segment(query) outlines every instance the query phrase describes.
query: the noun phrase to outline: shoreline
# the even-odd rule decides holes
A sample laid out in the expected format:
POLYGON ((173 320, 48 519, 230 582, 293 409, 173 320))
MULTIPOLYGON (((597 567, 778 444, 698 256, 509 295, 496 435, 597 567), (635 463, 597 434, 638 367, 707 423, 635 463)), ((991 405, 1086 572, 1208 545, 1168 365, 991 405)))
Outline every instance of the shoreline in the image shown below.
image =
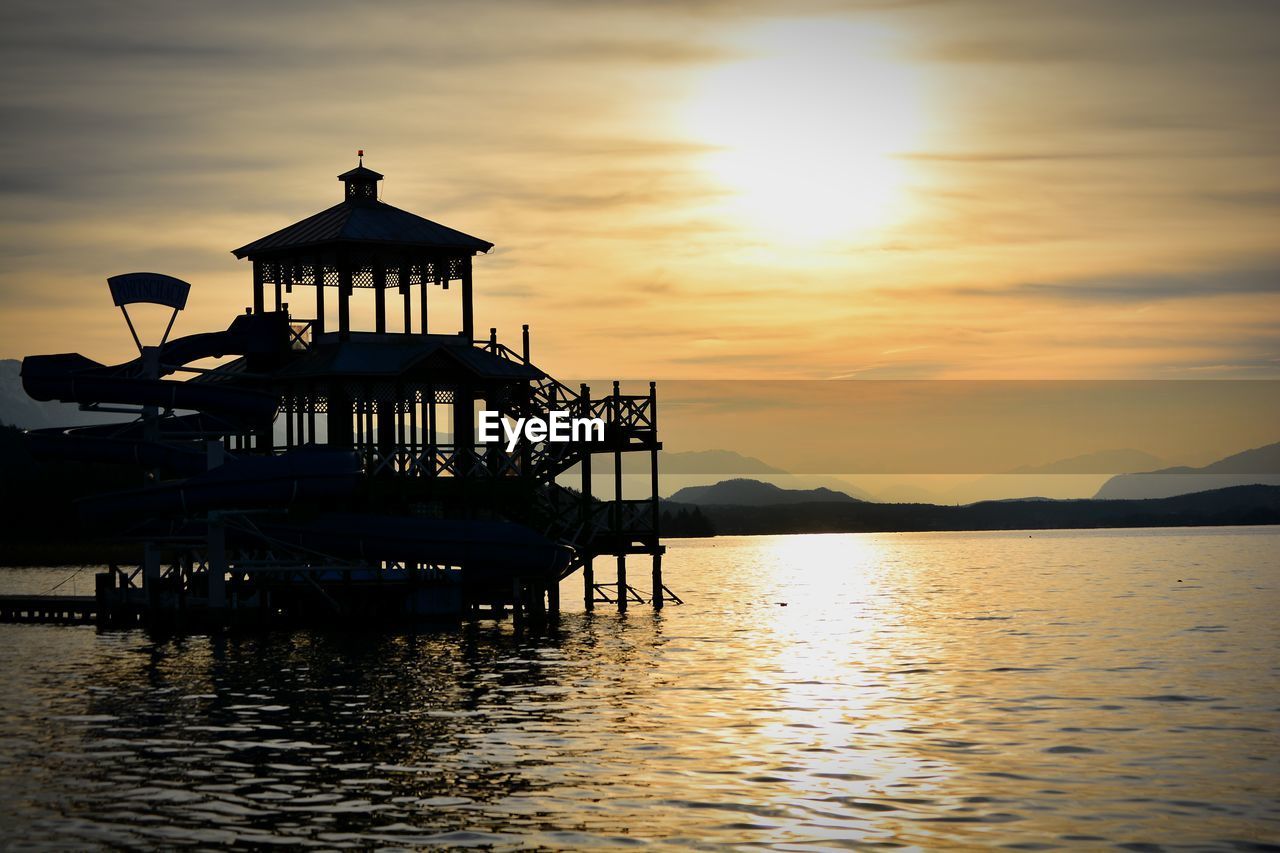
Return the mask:
MULTIPOLYGON (((1076 526, 1000 527, 946 527, 867 529, 822 529, 775 531, 726 531, 707 536, 663 536, 664 541, 708 540, 718 538, 740 538, 764 536, 932 533, 969 533, 1060 532, 1115 530, 1135 531, 1144 530, 1207 529, 1218 528, 1226 530, 1252 527, 1263 528, 1280 528, 1280 521, 1256 522, 1207 522, 1184 522, 1186 523, 1076 526)), ((102 551, 114 550, 113 554, 99 554, 114 558, 88 560, 84 556, 90 545, 62 546, 51 548, 33 543, 22 543, 14 550, 26 556, 15 556, 8 545, 0 546, 0 570, 38 568, 83 568, 107 565, 112 562, 126 564, 135 563, 137 555, 130 548, 108 543, 101 546, 102 551)))

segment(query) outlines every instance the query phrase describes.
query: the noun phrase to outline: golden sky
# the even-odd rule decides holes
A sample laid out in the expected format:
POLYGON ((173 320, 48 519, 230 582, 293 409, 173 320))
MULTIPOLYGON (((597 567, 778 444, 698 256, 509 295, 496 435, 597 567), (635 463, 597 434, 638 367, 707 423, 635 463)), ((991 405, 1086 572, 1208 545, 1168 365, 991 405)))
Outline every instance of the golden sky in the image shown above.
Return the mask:
POLYGON ((194 283, 178 334, 223 327, 249 300, 249 272, 228 250, 335 203, 357 147, 386 178, 383 200, 496 243, 477 263, 477 323, 516 343, 520 322, 533 325, 535 360, 556 375, 660 378, 1280 378, 1280 35, 1280 5, 1264 2, 581 3, 534 3, 6 3, 1 13, 0 162, 0 357, 74 349, 105 362, 128 356, 131 343, 104 285, 106 276, 135 269, 170 273, 194 283))

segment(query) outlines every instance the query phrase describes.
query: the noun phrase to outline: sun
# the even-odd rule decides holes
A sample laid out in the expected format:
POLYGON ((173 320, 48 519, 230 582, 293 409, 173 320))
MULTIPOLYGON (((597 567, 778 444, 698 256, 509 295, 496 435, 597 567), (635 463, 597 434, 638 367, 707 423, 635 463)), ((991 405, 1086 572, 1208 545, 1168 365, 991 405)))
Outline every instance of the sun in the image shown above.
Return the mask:
POLYGON ((901 155, 919 146, 926 120, 918 73, 895 53, 896 33, 883 27, 844 20, 807 19, 771 22, 744 33, 735 45, 742 57, 712 69, 696 84, 686 121, 692 136, 709 147, 703 166, 727 195, 727 213, 779 241, 810 243, 856 240, 900 222, 905 211, 909 164, 901 155))

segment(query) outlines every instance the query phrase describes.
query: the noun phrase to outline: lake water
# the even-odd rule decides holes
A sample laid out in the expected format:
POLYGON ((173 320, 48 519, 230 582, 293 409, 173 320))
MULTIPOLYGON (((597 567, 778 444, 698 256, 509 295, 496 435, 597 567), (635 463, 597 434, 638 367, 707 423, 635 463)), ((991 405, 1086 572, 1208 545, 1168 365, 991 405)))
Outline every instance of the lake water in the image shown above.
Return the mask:
MULTIPOLYGON (((555 635, 520 637, 505 623, 405 635, 308 632, 154 641, 141 631, 99 633, 92 628, 0 624, 0 845, 57 847, 298 844, 322 847, 625 847, 651 841, 680 848, 732 846, 786 849, 988 847, 1261 850, 1280 841, 1280 528, 852 535, 736 538, 673 542, 665 563, 669 583, 688 603, 662 611, 568 613, 555 635)), ((0 570, 0 591, 45 591, 70 571, 0 570)), ((582 598, 577 584, 565 583, 566 607, 582 598)), ((88 572, 74 580, 82 595, 93 589, 88 572)))

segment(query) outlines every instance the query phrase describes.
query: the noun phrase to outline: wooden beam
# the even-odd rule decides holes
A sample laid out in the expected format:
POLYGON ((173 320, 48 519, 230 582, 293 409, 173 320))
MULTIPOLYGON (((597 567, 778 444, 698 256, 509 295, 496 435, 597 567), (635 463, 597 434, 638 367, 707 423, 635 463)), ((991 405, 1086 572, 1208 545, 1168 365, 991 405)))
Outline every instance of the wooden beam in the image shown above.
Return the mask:
POLYGON ((619 612, 626 612, 628 608, 629 589, 627 579, 626 559, 625 555, 619 554, 617 557, 617 608, 619 612))
MULTIPOLYGON (((615 438, 614 465, 615 518, 620 521, 623 496, 622 463, 622 454, 620 448, 620 439, 615 438)), ((627 608, 628 591, 625 556, 620 553, 617 557, 617 604, 619 612, 625 612, 627 608)), ((621 423, 620 403, 619 399, 620 391, 619 381, 613 381, 613 397, 610 403, 613 411, 612 422, 616 425, 621 423)))
POLYGON ((406 335, 412 333, 411 302, 410 269, 407 264, 400 267, 398 271, 398 279, 400 291, 403 299, 403 309, 404 331, 406 335))
POLYGON ((264 313, 265 307, 264 280, 262 269, 262 263, 257 260, 253 260, 253 314, 259 314, 264 313))
POLYGON ((324 296, 325 280, 324 268, 323 264, 317 263, 315 267, 316 307, 313 328, 313 341, 316 334, 322 334, 325 330, 325 300, 324 296))
POLYGON ((344 262, 339 262, 339 332, 346 339, 350 330, 350 302, 352 287, 352 276, 350 267, 344 262))
POLYGON ((386 298, 385 294, 386 282, 385 268, 379 263, 373 270, 373 285, 375 292, 375 332, 381 334, 386 333, 386 298))
POLYGON ((428 261, 423 257, 420 266, 421 273, 420 278, 420 330, 423 335, 428 334, 428 317, 427 313, 428 303, 428 261))
POLYGON ((461 273, 462 279, 462 304, 463 332, 468 341, 474 341, 474 317, 472 271, 472 256, 466 256, 463 260, 461 273))
MULTIPOLYGON (((592 485, 592 453, 589 445, 584 445, 581 462, 582 529, 589 529, 593 508, 592 485)), ((586 610, 590 611, 594 609, 595 590, 594 569, 593 565, 594 555, 588 550, 584 564, 584 605, 586 610)), ((580 397, 582 408, 581 417, 590 417, 590 387, 583 382, 580 386, 580 397)))

